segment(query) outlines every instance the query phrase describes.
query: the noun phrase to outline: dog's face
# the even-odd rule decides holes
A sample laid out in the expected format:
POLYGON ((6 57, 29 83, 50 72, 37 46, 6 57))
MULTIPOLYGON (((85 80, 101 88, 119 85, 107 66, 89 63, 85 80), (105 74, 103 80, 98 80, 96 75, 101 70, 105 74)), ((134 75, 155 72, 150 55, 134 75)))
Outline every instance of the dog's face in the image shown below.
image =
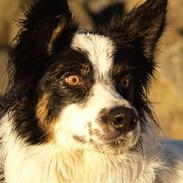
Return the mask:
POLYGON ((138 113, 133 104, 134 87, 135 77, 129 65, 125 65, 117 56, 119 51, 113 41, 109 38, 102 35, 90 34, 78 34, 76 33, 71 44, 71 48, 63 55, 62 53, 56 58, 57 62, 44 77, 42 87, 44 87, 48 82, 47 88, 43 91, 43 95, 37 106, 37 116, 42 122, 43 127, 47 130, 51 129, 54 140, 59 144, 82 145, 89 145, 92 147, 100 147, 102 150, 102 145, 114 145, 120 142, 121 148, 127 147, 124 145, 132 146, 135 144, 139 136, 140 130, 140 124, 138 120, 138 113), (44 108, 44 115, 48 109, 51 102, 58 103, 55 110, 59 110, 55 120, 52 124, 45 127, 45 120, 42 115, 42 111, 44 108), (57 101, 54 100, 55 96, 57 101))
POLYGON ((54 143, 58 145, 73 148, 94 148, 101 151, 117 151, 122 152, 135 146, 144 130, 146 116, 150 113, 146 96, 147 85, 154 69, 153 54, 155 46, 162 32, 165 18, 167 0, 148 0, 145 4, 134 10, 129 14, 123 17, 113 17, 110 23, 103 27, 90 33, 78 32, 75 26, 71 23, 69 10, 65 1, 60 2, 47 0, 42 2, 41 0, 33 6, 26 22, 27 29, 22 32, 18 43, 15 49, 13 58, 15 70, 13 91, 17 94, 18 104, 15 109, 15 131, 31 144, 42 143, 54 143), (49 10, 50 6, 54 10, 49 10), (147 9, 148 13, 144 14, 147 9), (19 82, 20 86, 16 87, 19 82), (28 82, 30 86, 26 86, 28 82))

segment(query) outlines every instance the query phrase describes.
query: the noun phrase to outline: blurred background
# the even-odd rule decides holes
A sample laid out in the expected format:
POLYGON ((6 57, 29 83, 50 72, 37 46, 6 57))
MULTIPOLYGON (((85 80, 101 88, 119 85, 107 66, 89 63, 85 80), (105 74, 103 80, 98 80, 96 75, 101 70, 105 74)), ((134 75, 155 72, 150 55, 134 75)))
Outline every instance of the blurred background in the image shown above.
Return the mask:
MULTIPOLYGON (((163 136, 177 138, 183 138, 183 0, 169 0, 167 28, 159 44, 159 50, 156 56, 156 60, 159 66, 157 74, 152 82, 152 86, 150 90, 150 97, 161 128, 163 136)), ((8 53, 11 48, 10 44, 17 33, 19 28, 17 22, 18 18, 22 18, 21 11, 22 7, 27 7, 32 0, 0 0, 0 95, 4 94, 7 85, 8 77, 6 72, 8 56, 8 53)), ((79 23, 81 28, 91 29, 94 25, 93 20, 94 16, 89 15, 96 15, 112 6, 116 7, 116 11, 123 11, 128 12, 132 8, 138 4, 141 4, 145 0, 68 0, 75 20, 79 23)))

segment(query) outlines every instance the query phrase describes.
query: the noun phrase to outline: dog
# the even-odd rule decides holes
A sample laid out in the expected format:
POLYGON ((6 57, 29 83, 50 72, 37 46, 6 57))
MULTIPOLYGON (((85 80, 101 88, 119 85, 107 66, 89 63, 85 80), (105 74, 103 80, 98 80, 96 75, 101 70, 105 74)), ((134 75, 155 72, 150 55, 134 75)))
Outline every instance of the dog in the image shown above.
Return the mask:
POLYGON ((22 28, 17 38, 16 44, 11 54, 9 64, 10 82, 7 94, 7 105, 4 110, 1 120, 0 134, 1 138, 1 162, 2 182, 9 183, 183 183, 183 150, 181 141, 161 140, 157 136, 158 126, 155 120, 147 94, 148 87, 156 67, 154 55, 158 41, 164 29, 166 17, 167 0, 148 0, 143 4, 135 8, 126 15, 113 15, 110 21, 90 31, 80 31, 77 24, 73 20, 66 0, 35 0, 25 13, 26 19, 21 21, 22 28))

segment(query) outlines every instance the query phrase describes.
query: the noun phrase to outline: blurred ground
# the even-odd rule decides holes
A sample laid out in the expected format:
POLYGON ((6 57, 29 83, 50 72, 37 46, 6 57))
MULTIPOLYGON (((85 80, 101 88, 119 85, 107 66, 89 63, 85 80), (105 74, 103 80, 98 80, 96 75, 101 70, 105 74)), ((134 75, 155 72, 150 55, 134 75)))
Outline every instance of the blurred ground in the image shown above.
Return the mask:
MULTIPOLYGON (((177 0, 171 1, 169 0, 168 17, 168 23, 166 31, 159 45, 159 51, 156 56, 159 67, 158 73, 152 83, 152 87, 150 90, 150 94, 157 117, 163 130, 163 135, 170 137, 179 138, 183 138, 183 19, 182 21, 183 13, 183 0, 177 0)), ((16 35, 17 29, 16 20, 19 15, 19 8, 23 1, 26 6, 29 1, 23 0, 0 0, 0 94, 1 96, 4 92, 8 78, 5 72, 7 60, 7 48, 12 39, 16 35)), ((88 28, 92 28, 92 22, 90 18, 86 13, 83 8, 83 0, 69 0, 70 6, 74 14, 76 20, 80 22, 81 27, 88 28)), ((93 11, 99 11, 103 7, 120 0, 90 0, 90 6, 93 11)), ((126 7, 129 11, 136 3, 140 4, 144 0, 124 0, 126 7)))

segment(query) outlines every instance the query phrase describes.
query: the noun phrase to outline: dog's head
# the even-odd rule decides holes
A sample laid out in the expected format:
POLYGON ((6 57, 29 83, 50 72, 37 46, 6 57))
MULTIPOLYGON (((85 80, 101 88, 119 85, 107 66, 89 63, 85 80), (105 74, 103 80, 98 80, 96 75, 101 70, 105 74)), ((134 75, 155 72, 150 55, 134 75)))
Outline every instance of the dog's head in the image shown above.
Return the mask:
POLYGON ((76 25, 73 23, 69 9, 65 0, 37 0, 26 15, 27 19, 23 23, 23 29, 20 34, 15 48, 11 60, 14 69, 13 78, 13 85, 10 91, 14 93, 14 128, 17 134, 31 144, 52 143, 70 148, 79 147, 96 148, 103 151, 120 149, 120 152, 135 146, 140 138, 140 134, 146 129, 143 127, 148 125, 146 119, 151 115, 146 94, 147 87, 151 76, 155 67, 153 56, 156 44, 159 39, 164 27, 166 10, 167 0, 147 0, 144 4, 137 8, 132 10, 128 15, 122 16, 115 16, 115 12, 110 22, 107 22, 105 26, 91 32, 79 32, 76 25))

